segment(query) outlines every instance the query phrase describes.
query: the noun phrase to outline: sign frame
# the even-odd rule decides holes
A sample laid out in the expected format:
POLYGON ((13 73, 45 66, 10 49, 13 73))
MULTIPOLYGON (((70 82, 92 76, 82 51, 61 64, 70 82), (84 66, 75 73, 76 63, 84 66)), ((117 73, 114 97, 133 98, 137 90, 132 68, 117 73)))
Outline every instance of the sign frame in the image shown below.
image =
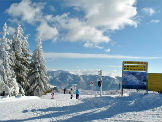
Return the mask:
MULTIPOLYGON (((122 85, 121 94, 123 97, 123 73, 124 71, 139 72, 146 72, 147 75, 148 66, 148 62, 140 61, 123 61, 122 64, 122 85)), ((146 89, 148 92, 148 81, 146 81, 146 89)), ((132 88, 133 90, 133 87, 132 88)))

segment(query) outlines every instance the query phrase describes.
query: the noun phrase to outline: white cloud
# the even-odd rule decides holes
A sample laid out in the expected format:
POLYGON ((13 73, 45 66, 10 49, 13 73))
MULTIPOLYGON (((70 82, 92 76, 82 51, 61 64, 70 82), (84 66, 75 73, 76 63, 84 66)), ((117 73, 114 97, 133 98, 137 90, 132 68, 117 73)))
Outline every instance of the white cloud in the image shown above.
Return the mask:
POLYGON ((47 22, 46 21, 42 21, 40 25, 41 26, 38 26, 37 30, 38 32, 37 37, 42 39, 43 40, 51 40, 56 41, 56 38, 58 34, 58 32, 56 28, 56 27, 49 26, 47 22))
POLYGON ((64 40, 70 41, 72 42, 81 41, 85 42, 85 45, 83 46, 89 47, 91 44, 91 46, 94 45, 94 46, 100 43, 108 43, 110 41, 109 37, 104 35, 102 30, 100 30, 94 27, 90 26, 84 21, 82 21, 77 18, 70 18, 68 15, 70 14, 62 14, 64 15, 54 17, 54 21, 59 23, 60 28, 67 30, 67 33, 63 36, 65 36, 64 40))
POLYGON ((75 27, 73 29, 69 30, 69 31, 66 36, 67 39, 72 41, 76 41, 80 40, 93 43, 109 42, 110 39, 108 38, 110 37, 104 36, 102 31, 96 29, 96 28, 85 25, 82 25, 82 23, 80 23, 80 26, 76 26, 74 25, 75 27))
POLYGON ((111 50, 110 48, 106 49, 105 48, 105 52, 109 53, 111 50))
POLYGON ((103 49, 103 47, 98 45, 99 44, 90 43, 88 42, 84 44, 84 47, 89 48, 94 48, 103 49))
POLYGON ((93 48, 91 47, 98 48, 104 48, 99 46, 97 46, 101 43, 107 43, 111 42, 109 36, 104 34, 107 30, 115 30, 124 28, 127 25, 133 26, 137 27, 137 23, 134 19, 137 13, 136 8, 137 7, 134 7, 136 0, 123 0, 125 1, 117 0, 101 0, 103 1, 95 0, 84 0, 78 1, 72 0, 65 5, 71 6, 73 6, 75 10, 77 7, 77 11, 84 11, 85 15, 80 20, 79 17, 72 17, 74 18, 68 17, 70 13, 61 15, 62 16, 56 16, 55 19, 61 26, 63 28, 67 30, 67 33, 63 36, 65 36, 64 40, 73 41, 71 42, 79 41, 83 41, 84 43, 84 47, 88 47, 93 48))
POLYGON ((142 11, 144 14, 151 16, 155 13, 155 10, 152 8, 143 8, 142 11))
POLYGON ((21 22, 21 21, 17 19, 19 18, 9 18, 8 21, 12 23, 20 24, 21 22))
POLYGON ((157 19, 153 19, 152 21, 151 19, 151 23, 159 23, 161 21, 157 19))
MULTIPOLYGON (((82 69, 70 70, 67 69, 65 70, 73 74, 82 75, 98 75, 98 71, 101 69, 88 69, 84 68, 86 69, 82 69)), ((120 67, 120 69, 123 67, 121 66, 117 66, 119 67, 115 67, 118 69, 114 69, 109 72, 109 71, 102 70, 102 75, 105 76, 109 76, 115 78, 117 76, 121 76, 122 75, 121 70, 118 70, 120 67)), ((112 66, 107 66, 110 67, 112 66)))
MULTIPOLYGON (((68 6, 72 6, 76 9, 77 7, 77 11, 82 11, 86 14, 81 17, 75 16, 71 17, 70 12, 55 16, 53 15, 44 15, 47 13, 43 13, 42 10, 45 6, 45 3, 37 2, 33 2, 30 0, 23 0, 19 3, 15 3, 11 5, 9 9, 5 11, 10 15, 14 17, 21 18, 21 20, 26 22, 30 24, 37 22, 40 24, 37 28, 37 36, 39 36, 44 40, 50 40, 48 39, 55 40, 59 35, 62 40, 67 41, 75 42, 80 41, 84 43, 83 46, 86 47, 103 49, 104 48, 99 46, 100 43, 109 43, 110 41, 109 35, 108 35, 104 32, 111 30, 116 30, 123 29, 126 25, 133 26, 137 27, 137 23, 134 17, 135 17, 137 13, 135 5, 136 1, 137 0, 101 0, 103 1, 95 0, 84 0, 78 1, 72 0, 67 2, 68 6), (57 26, 57 28, 53 26, 53 25, 57 26), (60 32, 65 32, 63 33, 58 33, 60 32)), ((53 9, 54 11, 54 9, 53 5, 48 9, 53 9)))
POLYGON ((15 33, 15 28, 10 26, 8 28, 9 35, 10 33, 11 35, 15 33))
POLYGON ((51 15, 46 15, 45 18, 47 21, 51 21, 53 18, 53 16, 51 15))
POLYGON ((85 16, 87 20, 87 24, 94 27, 98 27, 105 26, 112 30, 119 29, 120 29, 127 25, 136 26, 137 26, 137 22, 132 18, 135 17, 137 13, 135 5, 136 1, 137 0, 101 0, 103 1, 97 0, 84 0, 78 1, 72 0, 69 5, 80 8, 80 9, 84 10, 86 15, 85 16))
MULTIPOLYGON (((104 75, 105 77, 106 75, 114 78, 116 78, 118 76, 122 77, 121 69, 120 71, 118 70, 112 70, 112 72, 109 72, 104 75)), ((121 67, 121 66, 120 65, 120 67, 121 67)))
POLYGON ((44 4, 42 3, 33 3, 29 0, 23 0, 19 3, 15 3, 10 6, 11 7, 7 9, 6 12, 10 15, 14 17, 21 17, 22 20, 27 22, 31 24, 41 17, 42 13, 41 11, 44 7, 44 4))
POLYGON ((90 54, 84 53, 86 54, 82 53, 44 53, 45 58, 50 59, 55 59, 62 58, 69 59, 67 58, 76 59, 91 59, 89 58, 94 59, 94 58, 99 59, 148 59, 146 60, 151 59, 162 59, 162 57, 147 57, 131 56, 115 55, 98 54, 90 54))
MULTIPOLYGON (((48 24, 48 20, 49 22, 53 16, 51 15, 46 15, 46 16, 42 13, 42 9, 45 7, 45 3, 39 2, 35 3, 29 0, 23 0, 19 3, 15 3, 10 6, 6 11, 8 14, 14 17, 20 17, 22 21, 24 21, 30 24, 37 22, 39 23, 39 26, 36 28, 37 32, 37 38, 41 38, 43 40, 51 40, 55 41, 57 37, 59 34, 57 28, 53 26, 48 24)), ((13 29, 11 28, 9 28, 12 33, 13 29)), ((18 20, 14 18, 13 21, 18 20)))

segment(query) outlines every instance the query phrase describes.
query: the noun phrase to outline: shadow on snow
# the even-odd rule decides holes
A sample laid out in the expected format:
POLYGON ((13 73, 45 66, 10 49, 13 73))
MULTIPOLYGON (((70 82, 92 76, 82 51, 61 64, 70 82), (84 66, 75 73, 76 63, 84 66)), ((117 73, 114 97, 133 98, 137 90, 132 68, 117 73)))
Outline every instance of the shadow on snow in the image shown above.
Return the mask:
MULTIPOLYGON (((115 98, 108 96, 99 97, 83 99, 83 103, 75 105, 70 106, 56 107, 51 107, 44 109, 32 109, 30 112, 40 112, 40 113, 47 112, 51 112, 48 114, 40 115, 36 117, 26 118, 28 119, 10 120, 2 121, 4 122, 21 122, 39 119, 49 118, 53 118, 61 116, 69 116, 68 119, 57 120, 53 120, 53 121, 66 122, 77 122, 90 121, 94 120, 110 118, 116 115, 128 112, 137 112, 152 109, 158 107, 159 107, 162 105, 161 101, 161 97, 162 97, 160 94, 149 94, 145 95, 139 94, 132 94, 131 96, 123 97, 115 97, 115 98), (70 118, 69 114, 74 114, 70 118), (156 97, 151 97, 154 96, 156 97), (151 99, 154 98, 156 99, 151 99), (104 107, 104 111, 103 109, 104 107)), ((24 110, 23 113, 26 113, 30 111, 27 110, 24 110)))

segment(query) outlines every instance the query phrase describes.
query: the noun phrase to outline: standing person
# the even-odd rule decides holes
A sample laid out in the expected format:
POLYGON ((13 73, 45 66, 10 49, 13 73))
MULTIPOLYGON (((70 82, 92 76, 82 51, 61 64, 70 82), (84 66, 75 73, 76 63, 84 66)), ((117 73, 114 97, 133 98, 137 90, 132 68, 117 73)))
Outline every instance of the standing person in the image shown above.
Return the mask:
POLYGON ((76 93, 76 99, 80 98, 79 97, 79 90, 77 88, 76 93))
POLYGON ((54 99, 54 90, 52 90, 52 94, 51 92, 52 98, 50 99, 54 99))
POLYGON ((70 94, 71 96, 70 99, 74 98, 73 97, 73 89, 71 87, 70 94))
POLYGON ((64 88, 64 94, 66 94, 66 88, 64 88))

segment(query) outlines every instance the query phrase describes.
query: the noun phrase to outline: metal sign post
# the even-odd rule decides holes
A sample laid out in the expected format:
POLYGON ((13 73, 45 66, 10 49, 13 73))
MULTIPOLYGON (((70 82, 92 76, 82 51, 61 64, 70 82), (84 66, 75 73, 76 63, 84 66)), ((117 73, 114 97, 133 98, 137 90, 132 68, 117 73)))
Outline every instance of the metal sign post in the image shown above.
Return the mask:
POLYGON ((74 90, 78 89, 77 88, 77 84, 72 84, 73 91, 74 90))
POLYGON ((98 73, 99 81, 97 82, 100 82, 100 87, 99 85, 100 89, 100 96, 102 96, 102 70, 99 70, 98 73))
POLYGON ((92 94, 93 96, 93 90, 94 82, 92 80, 90 83, 92 94))
MULTIPOLYGON (((122 82, 121 89, 121 96, 123 96, 123 82, 122 82)), ((122 62, 122 81, 123 81, 123 70, 124 62, 122 62)))

